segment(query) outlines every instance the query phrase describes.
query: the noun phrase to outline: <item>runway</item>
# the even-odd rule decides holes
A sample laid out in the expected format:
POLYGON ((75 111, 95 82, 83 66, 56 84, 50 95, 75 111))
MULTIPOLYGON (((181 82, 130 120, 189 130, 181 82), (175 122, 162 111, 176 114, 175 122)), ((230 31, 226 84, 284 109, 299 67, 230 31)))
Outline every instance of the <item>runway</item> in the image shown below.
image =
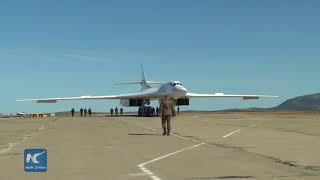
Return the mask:
POLYGON ((0 179, 78 179, 119 179, 146 180, 187 179, 191 180, 214 179, 279 179, 283 180, 302 179, 320 179, 320 159, 319 155, 320 143, 320 113, 201 113, 183 113, 172 120, 173 132, 172 136, 162 136, 159 117, 147 118, 125 116, 121 117, 63 117, 4 119, 0 119, 0 179), (44 173, 31 173, 24 172, 23 165, 24 160, 23 153, 25 148, 46 148, 48 153, 48 171, 44 173))

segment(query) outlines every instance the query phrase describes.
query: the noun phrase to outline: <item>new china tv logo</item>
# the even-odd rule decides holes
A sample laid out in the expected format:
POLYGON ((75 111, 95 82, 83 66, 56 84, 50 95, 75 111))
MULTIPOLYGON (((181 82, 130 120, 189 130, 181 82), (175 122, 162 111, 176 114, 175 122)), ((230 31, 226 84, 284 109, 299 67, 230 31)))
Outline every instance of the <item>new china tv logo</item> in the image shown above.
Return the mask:
POLYGON ((24 152, 24 170, 27 172, 46 172, 47 170, 47 150, 45 149, 25 149, 24 152))

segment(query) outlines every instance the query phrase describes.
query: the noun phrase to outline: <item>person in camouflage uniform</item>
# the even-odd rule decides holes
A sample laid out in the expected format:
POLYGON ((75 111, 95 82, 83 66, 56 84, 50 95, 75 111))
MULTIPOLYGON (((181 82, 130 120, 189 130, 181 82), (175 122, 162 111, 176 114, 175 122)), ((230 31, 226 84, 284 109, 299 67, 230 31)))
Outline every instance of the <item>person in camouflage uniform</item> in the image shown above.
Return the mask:
POLYGON ((160 104, 160 108, 159 108, 162 121, 163 135, 170 135, 171 127, 171 118, 176 115, 175 108, 175 104, 174 99, 169 99, 165 98, 167 99, 163 99, 160 104))

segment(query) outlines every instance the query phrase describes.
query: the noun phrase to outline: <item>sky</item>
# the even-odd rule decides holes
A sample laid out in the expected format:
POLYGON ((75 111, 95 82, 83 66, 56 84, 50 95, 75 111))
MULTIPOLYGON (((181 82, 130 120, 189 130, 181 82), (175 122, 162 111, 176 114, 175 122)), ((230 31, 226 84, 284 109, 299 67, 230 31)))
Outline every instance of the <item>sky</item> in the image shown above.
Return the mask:
POLYGON ((238 94, 264 94, 281 96, 276 98, 246 101, 239 99, 192 99, 190 106, 180 108, 184 110, 217 110, 231 108, 262 107, 271 107, 296 96, 313 93, 319 93, 320 61, 320 22, 320 2, 315 0, 271 0, 267 1, 241 0, 161 0, 118 0, 113 1, 95 0, 54 1, 32 0, 26 1, 2 0, 0 9, 0 112, 5 113, 28 112, 53 112, 70 110, 71 108, 90 107, 95 111, 108 111, 112 107, 120 105, 118 100, 80 101, 59 102, 55 104, 37 104, 33 102, 15 102, 16 99, 78 96, 85 95, 108 95, 135 92, 140 90, 140 86, 118 86, 113 84, 117 82, 140 80, 140 64, 144 64, 147 80, 168 82, 174 80, 180 80, 189 91, 200 93, 220 92, 238 94))

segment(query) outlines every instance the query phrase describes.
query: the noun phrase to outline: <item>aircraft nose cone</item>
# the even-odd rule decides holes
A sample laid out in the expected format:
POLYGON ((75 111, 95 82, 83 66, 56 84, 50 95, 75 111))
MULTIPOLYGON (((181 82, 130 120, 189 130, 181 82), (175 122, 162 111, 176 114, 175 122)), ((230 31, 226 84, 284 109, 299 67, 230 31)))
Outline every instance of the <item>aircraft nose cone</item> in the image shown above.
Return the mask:
POLYGON ((179 87, 177 87, 177 90, 180 92, 178 93, 185 94, 187 93, 187 89, 181 86, 179 87))

